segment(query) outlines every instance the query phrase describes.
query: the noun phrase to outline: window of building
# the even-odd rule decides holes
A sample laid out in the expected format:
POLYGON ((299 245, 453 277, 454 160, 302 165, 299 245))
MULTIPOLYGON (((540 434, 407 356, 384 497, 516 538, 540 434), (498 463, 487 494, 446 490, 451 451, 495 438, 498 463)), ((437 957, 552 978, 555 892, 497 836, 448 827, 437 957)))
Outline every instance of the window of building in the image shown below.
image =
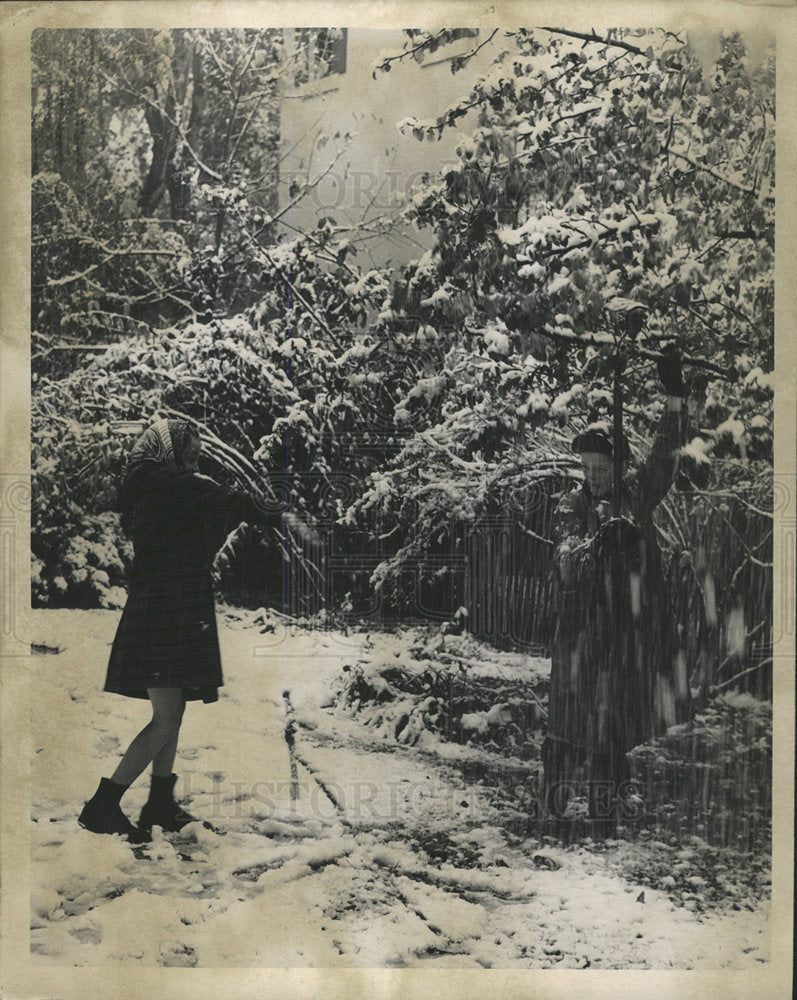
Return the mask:
POLYGON ((477 37, 479 33, 478 29, 473 29, 460 28, 456 29, 453 29, 450 41, 452 42, 462 38, 466 38, 477 37))
POLYGON ((321 81, 327 81, 331 78, 346 73, 347 41, 347 28, 298 28, 293 31, 291 58, 293 87, 298 90, 311 89, 321 81))

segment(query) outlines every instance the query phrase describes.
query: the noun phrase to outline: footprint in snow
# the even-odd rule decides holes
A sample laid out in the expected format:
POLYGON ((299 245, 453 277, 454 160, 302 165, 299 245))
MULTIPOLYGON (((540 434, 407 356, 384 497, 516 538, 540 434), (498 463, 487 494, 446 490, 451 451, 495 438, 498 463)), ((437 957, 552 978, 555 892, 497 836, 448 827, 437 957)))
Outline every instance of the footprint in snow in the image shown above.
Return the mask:
POLYGON ((98 754, 102 756, 107 756, 112 754, 119 749, 120 745, 118 738, 113 736, 103 736, 95 742, 95 747, 98 754))
POLYGON ((556 870, 561 869, 562 865, 557 860, 551 856, 546 854, 535 854, 531 860, 535 868, 546 870, 556 870))

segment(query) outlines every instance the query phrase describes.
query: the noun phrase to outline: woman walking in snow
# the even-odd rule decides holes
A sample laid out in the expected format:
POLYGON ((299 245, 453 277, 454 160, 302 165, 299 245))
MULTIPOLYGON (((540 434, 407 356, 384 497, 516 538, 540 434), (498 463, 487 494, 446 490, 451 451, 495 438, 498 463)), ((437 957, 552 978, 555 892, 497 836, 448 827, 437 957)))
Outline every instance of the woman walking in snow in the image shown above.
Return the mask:
POLYGON ((554 519, 558 600, 558 625, 552 656, 548 728, 543 746, 544 800, 548 815, 563 819, 577 766, 586 762, 589 784, 589 815, 610 832, 622 807, 623 786, 630 776, 626 754, 633 748, 688 715, 689 691, 683 661, 678 652, 652 513, 674 481, 682 432, 684 387, 679 356, 672 354, 659 361, 659 376, 668 398, 646 463, 623 479, 619 516, 612 516, 613 472, 613 436, 610 429, 594 424, 574 440, 573 448, 579 455, 585 480, 580 488, 561 497, 554 519))
POLYGON ((152 718, 133 740, 109 779, 104 777, 78 818, 81 826, 96 833, 121 833, 133 841, 145 841, 154 825, 174 832, 195 819, 174 800, 175 775, 173 769, 184 708, 188 701, 216 702, 222 677, 211 573, 213 559, 230 531, 244 521, 254 524, 274 523, 308 531, 293 514, 268 514, 246 494, 230 490, 197 473, 201 444, 197 431, 186 421, 158 420, 141 435, 132 450, 119 493, 123 528, 133 540, 134 552, 127 602, 113 643, 104 690, 151 701, 152 718), (150 793, 136 829, 121 809, 120 798, 151 762, 152 770, 150 793))

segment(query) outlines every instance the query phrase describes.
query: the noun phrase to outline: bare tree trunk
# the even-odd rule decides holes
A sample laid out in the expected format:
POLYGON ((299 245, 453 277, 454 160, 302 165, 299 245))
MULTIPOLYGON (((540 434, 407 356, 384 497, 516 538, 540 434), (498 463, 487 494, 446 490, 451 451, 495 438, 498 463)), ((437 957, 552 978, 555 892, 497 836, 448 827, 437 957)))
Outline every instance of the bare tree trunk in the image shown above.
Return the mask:
POLYGON ((154 99, 145 106, 145 115, 152 139, 152 157, 148 173, 139 196, 139 207, 143 215, 150 216, 154 214, 165 193, 176 146, 176 131, 169 119, 174 114, 174 101, 172 95, 167 95, 165 109, 161 109, 157 89, 150 84, 154 99))
POLYGON ((191 43, 180 29, 172 32, 173 48, 170 79, 159 86, 153 82, 147 86, 153 95, 145 107, 145 115, 152 139, 152 161, 139 198, 139 206, 143 215, 153 215, 168 191, 171 219, 178 220, 189 218, 191 208, 191 186, 186 177, 187 157, 181 148, 184 141, 191 141, 191 125, 196 125, 198 118, 193 109, 186 115, 186 103, 194 97, 191 87, 194 74, 200 60, 191 43), (187 122, 182 138, 180 134, 180 122, 187 122))
POLYGON ((183 135, 175 135, 175 146, 167 179, 172 220, 186 220, 192 217, 192 186, 189 180, 189 168, 192 162, 184 145, 196 143, 198 127, 202 116, 202 108, 197 106, 203 97, 201 59, 190 37, 183 31, 172 31, 174 43, 174 54, 172 62, 172 76, 176 88, 175 101, 176 112, 183 127, 183 135), (190 110, 187 106, 190 100, 190 110))

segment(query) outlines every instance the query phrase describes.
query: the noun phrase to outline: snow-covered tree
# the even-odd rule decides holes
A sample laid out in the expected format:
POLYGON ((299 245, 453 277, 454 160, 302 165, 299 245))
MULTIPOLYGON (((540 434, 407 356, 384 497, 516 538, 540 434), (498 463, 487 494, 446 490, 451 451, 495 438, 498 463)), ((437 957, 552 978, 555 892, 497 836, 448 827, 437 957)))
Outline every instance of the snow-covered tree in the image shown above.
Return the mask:
MULTIPOLYGON (((623 420, 634 453, 643 455, 662 403, 654 362, 668 343, 678 342, 697 404, 684 454, 680 486, 690 490, 688 503, 668 505, 669 540, 692 552, 698 527, 718 505, 739 500, 752 520, 763 507, 763 532, 755 527, 763 595, 769 594, 766 509, 771 488, 774 222, 774 55, 764 36, 614 30, 601 35, 542 28, 505 33, 495 63, 435 118, 401 123, 420 141, 433 142, 447 130, 458 130, 457 163, 415 190, 405 209, 406 218, 435 232, 434 249, 407 267, 383 326, 386 337, 416 327, 435 342, 443 363, 427 368, 396 409, 397 419, 414 429, 391 469, 374 475, 374 484, 350 513, 379 505, 386 531, 412 530, 375 576, 379 583, 401 573, 405 560, 427 550, 453 520, 476 527, 502 487, 573 470, 567 444, 575 431, 594 419, 613 420, 614 371, 622 367, 623 420)), ((385 59, 420 58, 437 44, 439 33, 410 32, 404 52, 385 59)), ((738 562, 721 573, 725 582, 738 581, 746 555, 738 548, 738 562)), ((765 597, 747 624, 758 629, 768 613, 765 597)), ((719 529, 732 538, 740 526, 719 514, 719 529)), ((467 55, 452 66, 455 72, 469 65, 467 55)))
POLYGON ((108 343, 122 336, 156 332, 180 321, 234 314, 252 303, 260 293, 260 267, 250 265, 248 242, 232 219, 232 209, 264 238, 273 239, 271 216, 276 212, 280 94, 285 71, 280 30, 65 30, 39 29, 33 35, 32 159, 33 163, 33 324, 38 343, 37 367, 71 367, 81 355, 45 354, 56 344, 108 343))

